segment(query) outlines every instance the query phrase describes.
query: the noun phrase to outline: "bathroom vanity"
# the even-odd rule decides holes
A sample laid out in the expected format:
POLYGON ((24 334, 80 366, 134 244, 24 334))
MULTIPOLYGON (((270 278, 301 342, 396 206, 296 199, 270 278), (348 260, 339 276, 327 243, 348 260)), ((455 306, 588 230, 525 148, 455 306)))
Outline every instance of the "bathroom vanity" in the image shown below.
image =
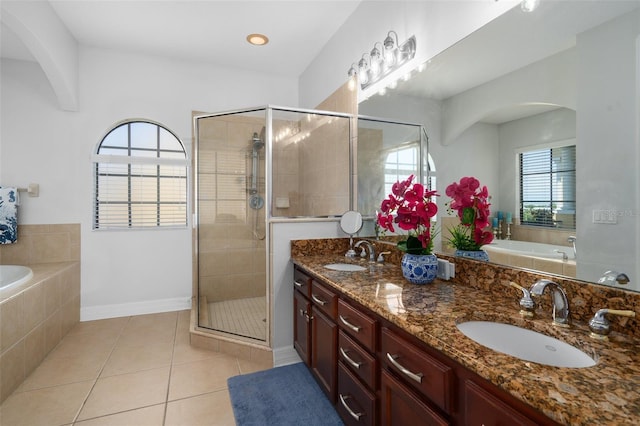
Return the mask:
MULTIPOLYGON (((519 316, 519 293, 495 277, 496 291, 487 291, 456 281, 436 281, 430 285, 418 286, 405 281, 398 266, 392 261, 382 264, 359 260, 346 260, 342 254, 311 251, 315 255, 309 256, 292 249, 294 268, 294 346, 346 424, 387 425, 507 424, 512 425, 563 424, 635 424, 640 417, 640 394, 637 385, 640 369, 637 338, 613 332, 608 342, 590 339, 586 325, 578 321, 568 330, 551 326, 551 313, 543 303, 532 321, 519 316), (467 320, 485 320, 496 321, 534 330, 557 338, 579 348, 597 361, 596 366, 588 368, 560 368, 529 362, 494 351, 466 338, 455 325, 467 320), (365 267, 364 271, 348 272, 326 269, 324 264, 352 262, 365 267)), ((478 262, 455 259, 456 263, 465 262, 466 267, 488 267, 478 262)))

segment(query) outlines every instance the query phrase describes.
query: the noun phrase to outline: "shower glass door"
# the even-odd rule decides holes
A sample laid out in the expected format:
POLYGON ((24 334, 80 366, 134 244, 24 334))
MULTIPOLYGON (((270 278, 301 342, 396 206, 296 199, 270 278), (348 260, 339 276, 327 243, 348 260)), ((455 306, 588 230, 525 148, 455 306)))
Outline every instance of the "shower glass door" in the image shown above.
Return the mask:
POLYGON ((263 342, 267 342, 268 310, 266 269, 265 226, 265 138, 266 112, 264 108, 212 115, 200 115, 195 117, 195 207, 197 218, 196 237, 198 297, 198 326, 263 342))

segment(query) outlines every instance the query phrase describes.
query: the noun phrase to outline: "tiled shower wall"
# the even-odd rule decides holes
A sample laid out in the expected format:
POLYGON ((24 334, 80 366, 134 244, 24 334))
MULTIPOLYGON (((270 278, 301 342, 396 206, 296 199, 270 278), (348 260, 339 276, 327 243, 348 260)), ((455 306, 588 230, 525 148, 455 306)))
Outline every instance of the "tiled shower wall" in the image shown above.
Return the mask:
POLYGON ((309 122, 303 121, 302 131, 311 133, 309 138, 300 145, 300 154, 299 167, 302 172, 300 176, 302 216, 331 215, 340 215, 349 209, 349 164, 350 160, 349 149, 349 119, 340 117, 330 121, 327 116, 321 116, 313 119, 309 122), (318 124, 322 119, 325 124, 318 124))
MULTIPOLYGON (((258 224, 256 231, 259 237, 264 238, 265 208, 254 210, 248 207, 248 188, 251 172, 251 139, 254 132, 260 134, 265 120, 239 115, 208 118, 200 121, 200 129, 198 153, 199 159, 199 191, 196 195, 199 203, 199 294, 209 302, 250 297, 265 296, 266 260, 265 241, 254 236, 254 224, 258 224)), ((260 152, 260 176, 258 188, 260 194, 264 197, 264 148, 260 152)))

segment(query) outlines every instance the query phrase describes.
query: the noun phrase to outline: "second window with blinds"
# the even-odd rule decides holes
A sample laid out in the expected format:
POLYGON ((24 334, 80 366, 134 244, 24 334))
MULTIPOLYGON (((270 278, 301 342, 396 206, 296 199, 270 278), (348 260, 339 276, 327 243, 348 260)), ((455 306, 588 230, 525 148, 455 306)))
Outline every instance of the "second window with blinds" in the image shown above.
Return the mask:
POLYGON ((575 139, 549 147, 530 150, 524 150, 518 153, 519 169, 519 204, 520 224, 525 225, 546 227, 562 229, 575 229, 576 207, 576 152, 575 139))

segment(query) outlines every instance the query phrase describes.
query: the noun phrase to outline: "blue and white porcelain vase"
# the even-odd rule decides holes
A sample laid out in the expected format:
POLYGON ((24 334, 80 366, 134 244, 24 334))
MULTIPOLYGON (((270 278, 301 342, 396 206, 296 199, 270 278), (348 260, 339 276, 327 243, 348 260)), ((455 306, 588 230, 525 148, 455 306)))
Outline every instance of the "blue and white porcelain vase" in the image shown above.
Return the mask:
POLYGON ((408 281, 414 284, 427 284, 432 282, 436 278, 437 274, 438 259, 434 254, 424 255, 420 255, 405 253, 402 258, 401 263, 401 267, 403 275, 408 281))
POLYGON ((480 261, 489 261, 489 257, 486 251, 482 250, 455 250, 455 257, 462 257, 480 261))

